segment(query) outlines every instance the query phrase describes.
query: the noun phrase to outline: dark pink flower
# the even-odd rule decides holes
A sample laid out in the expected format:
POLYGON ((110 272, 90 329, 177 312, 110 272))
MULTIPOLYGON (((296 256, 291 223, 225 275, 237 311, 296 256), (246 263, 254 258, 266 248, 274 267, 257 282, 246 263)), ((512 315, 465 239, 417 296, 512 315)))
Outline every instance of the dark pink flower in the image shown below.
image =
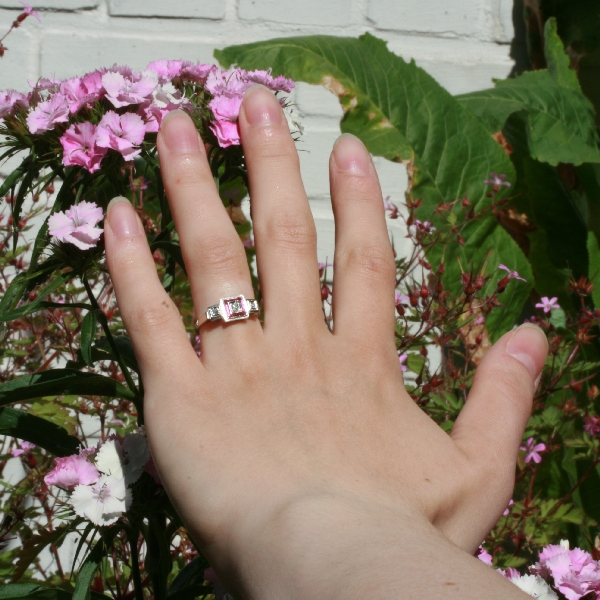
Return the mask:
POLYGON ((272 79, 272 83, 268 86, 271 90, 276 91, 283 91, 289 93, 291 93, 295 87, 294 80, 286 78, 282 75, 272 79))
POLYGON ((594 437, 600 434, 600 417, 588 415, 586 414, 584 417, 584 424, 583 428, 589 435, 594 437))
POLYGON ((67 100, 64 95, 56 93, 47 101, 40 102, 30 113, 27 117, 27 124, 30 132, 34 134, 52 129, 56 123, 67 122, 69 119, 69 108, 67 100))
POLYGON ((102 76, 102 81, 106 94, 106 98, 117 108, 134 104, 140 104, 146 100, 152 93, 158 84, 158 75, 153 71, 146 71, 138 77, 126 77, 119 72, 109 71, 102 76))
POLYGON ((101 236, 103 229, 95 226, 104 218, 102 209, 92 202, 83 201, 64 211, 54 213, 49 217, 48 224, 50 235, 55 237, 60 241, 66 243, 71 243, 83 250, 90 249, 96 245, 101 236))
POLYGON ((77 455, 73 455, 65 457, 58 457, 54 459, 54 468, 44 478, 45 483, 68 489, 72 489, 77 485, 89 485, 97 482, 100 478, 100 474, 96 467, 85 456, 77 455))
POLYGON ((401 368, 402 372, 406 372, 408 368, 404 363, 405 363, 408 357, 408 353, 404 353, 400 355, 399 356, 399 361, 401 368))
POLYGON ((401 292, 396 290, 395 293, 395 306, 398 306, 402 304, 410 301, 410 298, 406 295, 401 292))
POLYGON ((384 210, 389 212, 389 218, 393 219, 397 219, 399 216, 399 211, 398 206, 391 202, 390 201, 390 196, 387 196, 384 200, 384 210))
POLYGON ((199 63, 195 64, 189 63, 186 60, 181 71, 181 77, 185 79, 203 84, 205 83, 210 72, 217 69, 218 67, 208 64, 199 63))
POLYGON ((525 463, 529 463, 532 460, 537 464, 541 462, 542 459, 540 453, 546 451, 546 445, 543 443, 535 444, 533 436, 527 439, 527 440, 525 445, 520 446, 520 450, 524 451, 526 453, 524 459, 525 463))
POLYGON ((96 126, 88 122, 71 125, 60 139, 61 144, 63 147, 63 164, 66 166, 76 165, 85 167, 91 174, 100 168, 100 164, 107 151, 97 145, 96 126))
POLYGON ((216 120, 211 123, 210 127, 217 138, 220 146, 224 148, 234 145, 240 145, 240 137, 238 124, 236 123, 224 120, 220 121, 216 120))
POLYGON ((108 111, 102 118, 98 126, 96 133, 96 142, 99 147, 104 148, 110 148, 119 152, 127 162, 132 160, 141 153, 139 146, 144 139, 146 128, 143 119, 138 115, 134 113, 127 113, 120 115, 113 111, 108 111))
POLYGON ((492 556, 487 552, 483 546, 479 546, 475 556, 485 564, 489 566, 492 566, 492 556))

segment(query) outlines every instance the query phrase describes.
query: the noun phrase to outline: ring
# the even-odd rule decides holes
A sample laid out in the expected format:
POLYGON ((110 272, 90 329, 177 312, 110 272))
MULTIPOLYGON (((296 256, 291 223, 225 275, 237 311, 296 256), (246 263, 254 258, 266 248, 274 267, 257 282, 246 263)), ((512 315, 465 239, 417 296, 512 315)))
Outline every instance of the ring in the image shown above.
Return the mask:
POLYGON ((197 320, 195 324, 196 331, 207 321, 217 321, 221 320, 228 322, 247 319, 253 314, 259 313, 258 301, 254 299, 246 299, 243 295, 239 295, 220 299, 219 303, 208 307, 204 316, 197 320))

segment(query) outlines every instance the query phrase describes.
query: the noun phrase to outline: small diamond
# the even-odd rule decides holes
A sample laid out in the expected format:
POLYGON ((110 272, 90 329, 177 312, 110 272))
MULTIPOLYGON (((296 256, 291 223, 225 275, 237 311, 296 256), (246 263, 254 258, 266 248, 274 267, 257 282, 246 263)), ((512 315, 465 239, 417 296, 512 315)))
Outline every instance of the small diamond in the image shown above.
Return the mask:
POLYGON ((249 316, 243 296, 237 296, 239 297, 226 298, 222 300, 222 304, 224 308, 226 315, 226 320, 232 320, 246 318, 249 316))

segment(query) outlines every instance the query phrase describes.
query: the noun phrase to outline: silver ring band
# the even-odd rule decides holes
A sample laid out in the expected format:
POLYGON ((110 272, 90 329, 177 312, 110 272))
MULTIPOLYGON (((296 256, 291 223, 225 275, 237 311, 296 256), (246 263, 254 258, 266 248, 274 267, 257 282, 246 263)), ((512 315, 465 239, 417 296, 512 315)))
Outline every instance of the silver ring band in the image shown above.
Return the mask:
POLYGON ((197 331, 205 323, 209 321, 217 321, 222 320, 226 322, 248 319, 251 315, 259 313, 259 308, 258 301, 254 299, 246 299, 243 295, 239 295, 220 299, 219 303, 208 307, 204 315, 196 321, 195 326, 197 331))

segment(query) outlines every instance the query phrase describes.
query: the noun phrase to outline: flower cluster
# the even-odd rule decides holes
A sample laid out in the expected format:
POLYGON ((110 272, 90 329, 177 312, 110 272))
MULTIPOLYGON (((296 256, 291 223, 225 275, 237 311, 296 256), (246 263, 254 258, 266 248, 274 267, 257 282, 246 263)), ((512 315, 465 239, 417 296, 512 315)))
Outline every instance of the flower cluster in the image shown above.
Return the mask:
MULTIPOLYGON (((555 590, 559 592, 568 600, 578 600, 592 593, 598 594, 600 590, 600 562, 596 561, 589 553, 579 548, 570 549, 568 540, 561 540, 560 545, 547 545, 539 554, 539 561, 529 568, 530 574, 522 574, 514 568, 498 569, 498 572, 515 584, 522 590, 535 598, 546 600, 559 600, 555 590)), ((487 565, 492 566, 492 556, 481 546, 476 556, 487 565)))
POLYGON ((43 478, 46 484, 60 487, 72 491, 69 501, 77 515, 87 518, 96 525, 109 525, 115 522, 128 510, 132 499, 130 486, 137 481, 145 469, 152 473, 151 457, 144 430, 129 434, 123 438, 117 434, 113 434, 95 448, 80 449, 78 454, 54 459, 54 468, 43 478))
MULTIPOLYGON (((43 78, 31 84, 32 90, 26 95, 11 89, 0 93, 0 118, 21 117, 32 135, 53 131, 58 134, 62 151, 62 161, 65 166, 81 165, 91 173, 98 171, 104 158, 111 150, 121 155, 125 161, 131 161, 140 155, 146 136, 157 132, 165 115, 174 110, 181 109, 208 121, 208 125, 222 148, 241 144, 237 120, 244 94, 255 82, 264 85, 277 94, 292 91, 295 82, 282 76, 274 77, 267 71, 246 71, 237 67, 224 71, 216 66, 180 60, 164 60, 152 61, 144 71, 136 72, 126 66, 114 66, 109 69, 102 68, 79 77, 62 80, 43 78)), ((286 96, 280 96, 282 107, 287 108, 286 96)))

